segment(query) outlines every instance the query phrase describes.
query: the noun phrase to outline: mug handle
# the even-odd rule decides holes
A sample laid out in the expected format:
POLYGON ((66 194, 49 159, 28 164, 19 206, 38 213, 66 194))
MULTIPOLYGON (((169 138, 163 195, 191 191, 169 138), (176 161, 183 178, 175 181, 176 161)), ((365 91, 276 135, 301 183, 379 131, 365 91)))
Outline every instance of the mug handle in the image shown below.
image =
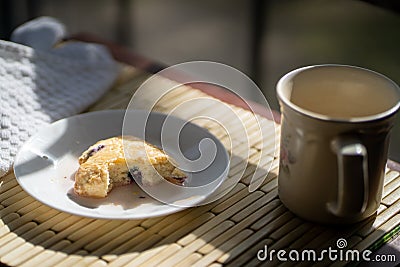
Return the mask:
POLYGON ((340 217, 355 215, 363 213, 366 209, 368 200, 368 173, 367 150, 365 146, 356 138, 348 136, 339 136, 334 139, 331 144, 332 150, 337 154, 338 170, 338 184, 337 201, 328 203, 328 210, 333 214, 340 217))

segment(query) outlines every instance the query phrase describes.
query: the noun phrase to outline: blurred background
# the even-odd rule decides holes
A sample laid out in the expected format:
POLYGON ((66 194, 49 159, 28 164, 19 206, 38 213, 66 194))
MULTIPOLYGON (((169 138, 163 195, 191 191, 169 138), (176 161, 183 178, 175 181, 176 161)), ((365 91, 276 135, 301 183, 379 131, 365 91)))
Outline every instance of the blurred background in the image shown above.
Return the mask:
MULTIPOLYGON (((278 110, 279 106, 275 94, 275 85, 281 76, 291 70, 305 65, 327 63, 337 63, 355 65, 378 71, 400 84, 400 0, 371 0, 367 1, 355 0, 230 0, 168 0, 85 0, 54 1, 48 0, 0 0, 0 39, 8 39, 12 29, 32 18, 44 15, 56 17, 66 25, 70 33, 89 32, 123 45, 135 52, 153 60, 169 65, 194 60, 210 60, 227 64, 243 72, 252 78, 263 92, 272 108, 278 110)), ((400 161, 400 115, 391 138, 390 158, 400 161)), ((257 101, 252 95, 244 89, 244 95, 248 98, 257 101)))

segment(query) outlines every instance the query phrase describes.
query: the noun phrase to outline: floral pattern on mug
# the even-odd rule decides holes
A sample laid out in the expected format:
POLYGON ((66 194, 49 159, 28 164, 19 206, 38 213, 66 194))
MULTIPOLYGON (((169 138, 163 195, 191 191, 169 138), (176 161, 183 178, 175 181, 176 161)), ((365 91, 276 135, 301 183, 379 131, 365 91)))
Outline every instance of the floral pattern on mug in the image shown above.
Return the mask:
POLYGON ((292 164, 296 163, 296 159, 290 151, 289 149, 288 149, 291 137, 290 135, 289 135, 284 138, 283 137, 282 143, 280 149, 280 168, 285 171, 285 172, 290 173, 289 165, 292 164))

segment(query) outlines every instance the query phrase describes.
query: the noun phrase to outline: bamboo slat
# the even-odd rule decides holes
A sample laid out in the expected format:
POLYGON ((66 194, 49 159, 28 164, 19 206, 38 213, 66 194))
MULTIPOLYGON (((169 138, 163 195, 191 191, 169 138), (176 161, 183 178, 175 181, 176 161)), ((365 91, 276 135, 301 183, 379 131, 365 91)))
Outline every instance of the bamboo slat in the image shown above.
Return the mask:
MULTIPOLYGON (((183 210, 174 214, 141 220, 99 220, 80 217, 64 213, 43 205, 24 192, 17 182, 12 172, 0 179, 0 262, 13 266, 222 266, 257 266, 267 263, 257 260, 257 252, 266 246, 270 249, 294 249, 334 247, 339 236, 347 239, 349 247, 361 250, 384 243, 382 238, 389 239, 388 233, 395 235, 400 227, 400 176, 398 172, 386 169, 382 204, 375 217, 345 229, 338 231, 328 226, 318 225, 304 221, 287 210, 280 201, 278 195, 278 147, 280 127, 273 122, 240 108, 225 103, 189 86, 180 86, 160 98, 154 110, 170 113, 176 107, 174 114, 186 119, 198 116, 210 116, 225 126, 226 130, 218 124, 207 119, 196 119, 192 122, 209 130, 224 144, 231 156, 231 162, 226 189, 241 178, 231 191, 216 201, 203 206, 183 210), (264 151, 262 167, 266 168, 256 178, 252 176, 260 159, 260 150, 264 151), (248 186, 252 178, 262 184, 256 191, 249 192, 248 186), (190 108, 179 109, 186 106, 185 101, 190 101, 190 108), (244 129, 248 132, 246 138, 240 131, 244 129), (266 135, 261 137, 260 128, 266 135)), ((124 67, 124 72, 116 85, 88 110, 125 109, 136 90, 150 75, 130 67, 124 67)), ((156 87, 175 86, 176 82, 160 77, 154 82, 155 88, 143 96, 143 107, 150 104, 150 99, 157 97, 156 87)), ((308 266, 307 263, 280 262, 276 259, 268 264, 284 266, 308 266)), ((344 266, 346 262, 335 263, 324 261, 315 266, 344 266)))

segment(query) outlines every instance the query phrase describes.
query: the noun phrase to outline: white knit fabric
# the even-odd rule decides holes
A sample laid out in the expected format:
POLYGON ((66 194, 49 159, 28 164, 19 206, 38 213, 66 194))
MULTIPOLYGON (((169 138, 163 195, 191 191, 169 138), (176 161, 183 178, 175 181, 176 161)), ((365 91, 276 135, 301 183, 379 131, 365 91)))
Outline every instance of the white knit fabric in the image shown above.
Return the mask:
MULTIPOLYGON (((12 167, 13 161, 21 145, 41 127, 56 120, 73 115, 82 111, 101 97, 104 92, 111 86, 117 75, 117 65, 108 52, 103 46, 77 42, 71 42, 56 48, 47 49, 34 48, 10 42, 0 41, 0 177, 6 174, 12 167)), ((28 30, 31 35, 28 39, 36 36, 28 30)))

